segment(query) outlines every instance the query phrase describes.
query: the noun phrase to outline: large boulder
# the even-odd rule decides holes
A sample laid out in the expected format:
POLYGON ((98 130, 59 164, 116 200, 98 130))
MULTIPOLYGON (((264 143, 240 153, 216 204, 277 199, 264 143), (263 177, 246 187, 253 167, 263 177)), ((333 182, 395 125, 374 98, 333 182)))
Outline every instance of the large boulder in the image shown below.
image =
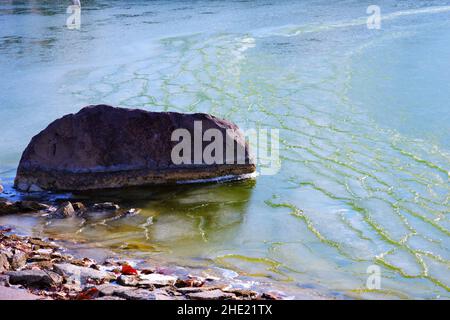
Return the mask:
POLYGON ((67 115, 53 122, 45 129, 34 137, 25 150, 20 161, 14 186, 22 191, 45 190, 85 190, 204 180, 222 177, 237 177, 255 172, 255 167, 243 134, 235 124, 207 114, 187 114, 171 112, 149 112, 144 110, 119 108, 105 105, 87 106, 77 113, 67 115), (208 129, 222 134, 223 138, 216 141, 224 148, 221 154, 216 151, 205 154, 212 154, 215 160, 211 164, 211 157, 202 157, 204 151, 211 151, 211 142, 216 142, 215 135, 205 135, 206 139, 202 139, 203 135, 208 129), (187 133, 192 139, 188 144, 191 150, 180 147, 187 133), (186 162, 186 155, 191 160, 186 162))

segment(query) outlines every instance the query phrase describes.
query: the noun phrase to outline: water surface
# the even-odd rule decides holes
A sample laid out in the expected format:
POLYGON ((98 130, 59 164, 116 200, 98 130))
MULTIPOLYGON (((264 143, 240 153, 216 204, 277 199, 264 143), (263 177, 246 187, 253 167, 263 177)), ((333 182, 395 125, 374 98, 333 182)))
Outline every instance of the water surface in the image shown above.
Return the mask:
POLYGON ((115 200, 125 207, 143 208, 138 216, 115 220, 102 213, 91 215, 87 220, 51 221, 31 216, 1 217, 0 223, 15 225, 24 232, 71 239, 145 258, 161 259, 178 263, 226 267, 254 277, 288 286, 294 293, 301 287, 315 287, 357 298, 450 298, 449 208, 450 124, 450 1, 383 1, 379 3, 384 19, 380 30, 367 30, 366 9, 369 1, 343 1, 83 1, 81 30, 67 30, 65 4, 33 1, 2 1, 0 5, 0 100, 0 176, 9 192, 21 153, 31 138, 51 121, 86 105, 102 103, 160 111, 206 112, 232 120, 243 128, 275 128, 280 130, 281 171, 272 176, 260 176, 254 181, 168 188, 148 188, 78 195, 61 195, 88 201, 115 200), (380 291, 366 289, 367 269, 370 265, 380 266, 382 278, 380 291))

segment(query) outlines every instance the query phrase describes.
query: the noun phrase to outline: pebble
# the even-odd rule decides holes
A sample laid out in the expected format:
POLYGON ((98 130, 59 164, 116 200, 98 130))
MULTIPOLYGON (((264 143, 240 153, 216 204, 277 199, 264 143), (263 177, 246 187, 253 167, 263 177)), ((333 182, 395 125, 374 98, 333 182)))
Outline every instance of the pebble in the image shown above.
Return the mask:
POLYGON ((156 298, 155 294, 151 291, 144 289, 135 289, 131 290, 123 291, 116 293, 118 296, 128 300, 156 300, 156 298))
POLYGON ((11 267, 16 270, 21 268, 25 266, 27 261, 27 255, 25 252, 18 250, 16 250, 11 260, 11 267))
POLYGON ((71 277, 79 278, 81 283, 86 283, 90 279, 101 281, 104 280, 111 280, 115 278, 112 274, 104 271, 101 271, 86 267, 83 267, 67 263, 61 264, 54 264, 54 268, 55 272, 65 277, 73 278, 71 277))
POLYGON ((154 274, 143 274, 139 275, 139 279, 138 284, 140 286, 147 286, 147 285, 160 287, 163 286, 169 286, 174 285, 177 281, 177 277, 173 276, 158 274, 152 273, 154 274))
POLYGON ((225 300, 235 298, 235 295, 231 293, 224 292, 218 289, 214 290, 203 291, 199 292, 186 294, 190 299, 197 300, 225 300))

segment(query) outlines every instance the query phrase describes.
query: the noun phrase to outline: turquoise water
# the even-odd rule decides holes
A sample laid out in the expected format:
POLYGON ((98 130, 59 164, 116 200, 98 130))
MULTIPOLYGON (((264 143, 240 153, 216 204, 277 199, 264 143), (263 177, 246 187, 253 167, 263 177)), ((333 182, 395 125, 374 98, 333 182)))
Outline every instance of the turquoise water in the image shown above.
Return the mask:
POLYGON ((13 224, 24 231, 82 241, 90 244, 153 259, 230 268, 264 281, 269 280, 289 288, 293 294, 306 286, 359 298, 450 298, 449 208, 450 121, 450 1, 380 1, 383 18, 379 31, 366 28, 366 9, 370 2, 358 1, 211 1, 157 2, 121 1, 82 1, 81 30, 67 30, 65 6, 48 2, 4 1, 0 4, 0 177, 9 192, 21 153, 32 136, 54 119, 88 104, 102 103, 160 111, 207 112, 232 120, 244 129, 257 128, 280 129, 281 170, 274 176, 260 176, 254 181, 171 188, 152 188, 68 196, 90 201, 114 199, 124 206, 143 208, 141 215, 115 221, 95 214, 84 220, 48 222, 38 216, 2 217, 0 223, 13 224), (381 289, 366 289, 367 269, 371 264, 381 267, 381 289))

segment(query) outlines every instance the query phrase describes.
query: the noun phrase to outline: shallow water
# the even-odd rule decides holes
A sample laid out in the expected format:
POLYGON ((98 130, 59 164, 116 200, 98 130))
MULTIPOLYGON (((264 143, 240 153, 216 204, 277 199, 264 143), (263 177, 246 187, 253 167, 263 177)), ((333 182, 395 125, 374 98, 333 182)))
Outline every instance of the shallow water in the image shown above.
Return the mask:
POLYGON ((182 263, 227 267, 263 280, 268 279, 290 287, 294 294, 299 287, 315 287, 354 297, 369 298, 450 298, 449 206, 450 128, 450 58, 450 1, 383 1, 379 3, 384 17, 380 30, 367 30, 366 23, 367 2, 356 1, 228 1, 151 1, 82 1, 81 30, 68 30, 65 26, 67 16, 65 5, 41 4, 37 1, 2 1, 0 5, 0 105, 0 177, 12 197, 20 197, 10 188, 21 153, 31 138, 51 121, 88 104, 103 103, 161 111, 206 112, 232 120, 243 128, 276 128, 280 130, 281 170, 274 176, 261 175, 256 180, 160 188, 149 188, 76 195, 55 195, 90 201, 115 200, 125 207, 143 208, 140 215, 116 220, 100 212, 84 220, 49 221, 33 216, 1 217, 0 224, 16 225, 20 231, 80 241, 142 257, 182 263), (370 264, 381 267, 381 290, 369 290, 366 286, 370 264))

